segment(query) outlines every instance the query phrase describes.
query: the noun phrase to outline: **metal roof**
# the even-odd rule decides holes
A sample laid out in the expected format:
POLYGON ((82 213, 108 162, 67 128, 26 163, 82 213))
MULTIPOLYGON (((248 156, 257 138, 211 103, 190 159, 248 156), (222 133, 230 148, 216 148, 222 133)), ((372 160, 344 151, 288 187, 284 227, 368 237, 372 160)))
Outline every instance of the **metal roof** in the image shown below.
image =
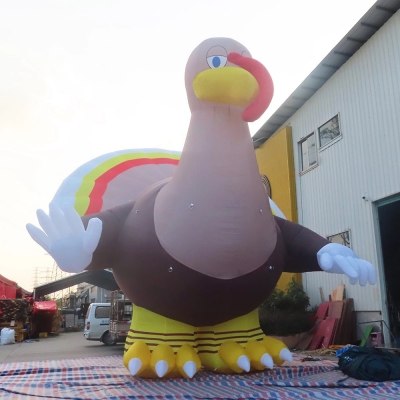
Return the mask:
POLYGON ((78 284, 84 282, 109 290, 118 290, 119 288, 118 284, 117 284, 111 271, 109 270, 102 270, 98 271, 84 271, 59 280, 54 281, 43 285, 37 286, 34 290, 34 298, 39 298, 48 294, 53 293, 78 284))
POLYGON ((338 69, 348 60, 396 13, 400 8, 400 0, 378 0, 334 48, 329 53, 321 62, 275 112, 257 132, 253 137, 253 143, 255 148, 260 146, 274 133, 321 88, 338 69))

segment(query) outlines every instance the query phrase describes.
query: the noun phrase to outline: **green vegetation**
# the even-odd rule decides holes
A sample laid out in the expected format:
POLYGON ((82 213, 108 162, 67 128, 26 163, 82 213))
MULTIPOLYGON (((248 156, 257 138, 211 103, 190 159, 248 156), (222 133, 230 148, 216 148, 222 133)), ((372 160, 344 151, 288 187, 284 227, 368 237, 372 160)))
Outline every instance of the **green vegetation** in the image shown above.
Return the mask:
POLYGON ((311 329, 312 323, 311 316, 307 309, 310 305, 309 298, 303 289, 301 284, 293 280, 287 284, 286 292, 276 288, 265 302, 260 306, 259 310, 260 326, 266 335, 286 336, 306 332, 311 329))

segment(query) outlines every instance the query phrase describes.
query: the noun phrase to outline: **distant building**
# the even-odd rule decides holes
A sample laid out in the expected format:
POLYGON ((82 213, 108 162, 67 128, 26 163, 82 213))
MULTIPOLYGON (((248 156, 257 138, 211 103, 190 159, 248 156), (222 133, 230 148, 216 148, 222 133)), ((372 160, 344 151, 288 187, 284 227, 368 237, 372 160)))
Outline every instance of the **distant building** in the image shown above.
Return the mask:
POLYGON ((77 298, 78 302, 83 303, 99 303, 110 302, 111 296, 111 291, 102 288, 91 284, 85 283, 79 283, 77 286, 77 298))

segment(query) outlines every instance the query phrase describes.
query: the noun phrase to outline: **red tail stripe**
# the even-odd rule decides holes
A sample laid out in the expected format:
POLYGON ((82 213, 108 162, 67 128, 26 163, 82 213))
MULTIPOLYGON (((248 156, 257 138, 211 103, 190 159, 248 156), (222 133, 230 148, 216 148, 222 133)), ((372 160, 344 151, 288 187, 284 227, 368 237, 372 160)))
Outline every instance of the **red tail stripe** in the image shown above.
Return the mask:
POLYGON ((179 162, 179 160, 167 158, 140 158, 125 161, 111 168, 95 180, 95 184, 89 196, 90 201, 89 206, 85 214, 86 215, 96 213, 100 211, 102 207, 103 203, 102 199, 105 192, 110 181, 123 172, 131 168, 142 165, 155 164, 164 164, 177 165, 179 162))

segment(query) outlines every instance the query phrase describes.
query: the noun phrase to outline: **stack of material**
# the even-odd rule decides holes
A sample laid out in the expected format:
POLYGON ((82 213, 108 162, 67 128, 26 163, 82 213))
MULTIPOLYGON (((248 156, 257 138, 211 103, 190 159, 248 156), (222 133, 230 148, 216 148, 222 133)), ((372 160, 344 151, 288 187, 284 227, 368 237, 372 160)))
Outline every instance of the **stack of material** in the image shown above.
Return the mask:
POLYGON ((0 325, 0 329, 6 328, 13 329, 15 332, 15 341, 17 342, 21 342, 25 339, 26 331, 24 328, 24 322, 20 320, 14 321, 16 320, 11 320, 13 321, 5 322, 1 322, 0 325))
POLYGON ((329 301, 342 301, 344 297, 345 286, 346 285, 342 284, 337 287, 337 288, 333 290, 332 295, 329 296, 329 301))
POLYGON ((346 299, 342 301, 331 302, 329 309, 328 316, 331 311, 331 316, 337 320, 337 324, 331 344, 340 345, 353 344, 356 340, 356 316, 354 310, 354 299, 346 299))
POLYGON ((61 309, 57 309, 55 314, 53 316, 52 323, 52 327, 51 332, 54 333, 59 333, 62 321, 62 318, 61 309))
POLYGON ((0 322, 9 322, 13 320, 25 320, 27 316, 29 309, 29 302, 25 299, 0 299, 0 322))
POLYGON ((24 328, 28 314, 30 310, 30 306, 29 302, 25 299, 0 299, 0 329, 7 328, 13 329, 15 332, 15 341, 20 342, 25 339, 26 331, 24 328))
POLYGON ((317 312, 313 328, 305 338, 296 347, 303 350, 314 350, 322 348, 327 348, 332 345, 342 345, 351 344, 356 341, 356 319, 354 311, 354 303, 353 299, 345 299, 342 301, 335 301, 325 302, 320 305, 317 312))

